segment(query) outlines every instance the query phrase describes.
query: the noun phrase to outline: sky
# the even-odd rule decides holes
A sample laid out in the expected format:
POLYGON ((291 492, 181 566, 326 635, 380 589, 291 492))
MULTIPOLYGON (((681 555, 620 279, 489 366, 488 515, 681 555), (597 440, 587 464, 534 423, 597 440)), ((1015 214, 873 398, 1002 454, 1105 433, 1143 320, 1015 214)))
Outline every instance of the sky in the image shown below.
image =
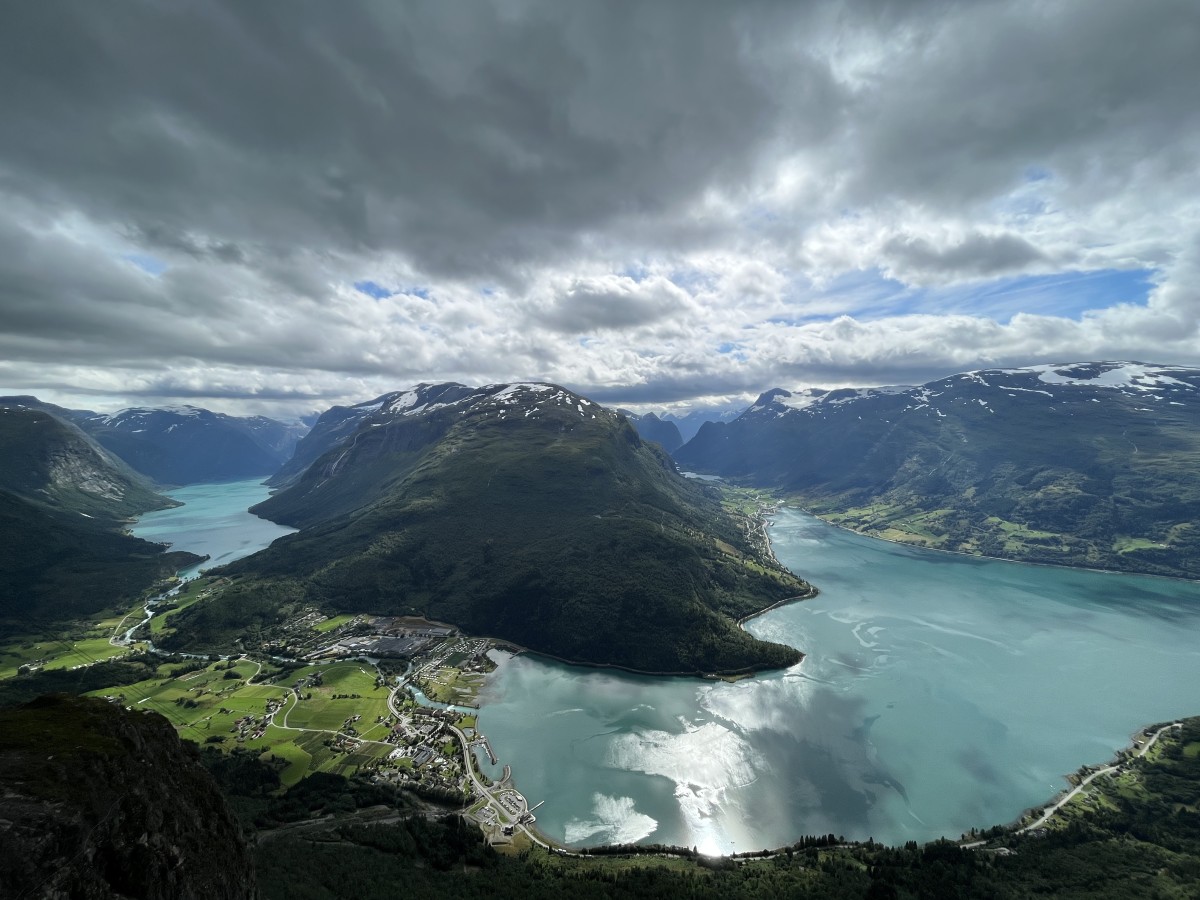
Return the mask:
POLYGON ((187 402, 223 411, 293 416, 428 381, 552 380, 609 404, 663 410, 732 403, 773 387, 912 384, 975 368, 1101 359, 1200 365, 1200 5, 1193 0, 722 2, 703 0, 539 2, 45 2, 0 4, 0 389, 84 409, 187 402))

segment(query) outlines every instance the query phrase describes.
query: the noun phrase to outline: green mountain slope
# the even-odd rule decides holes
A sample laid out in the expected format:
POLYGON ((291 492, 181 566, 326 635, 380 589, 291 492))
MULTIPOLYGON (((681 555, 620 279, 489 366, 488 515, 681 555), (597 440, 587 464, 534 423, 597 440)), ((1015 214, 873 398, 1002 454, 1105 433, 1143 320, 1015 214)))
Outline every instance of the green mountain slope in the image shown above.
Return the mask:
POLYGON ((419 613, 569 660, 665 672, 730 672, 788 665, 800 659, 793 649, 759 641, 737 627, 734 620, 810 589, 752 545, 750 523, 723 511, 716 494, 679 476, 661 448, 644 443, 624 417, 552 385, 493 385, 454 402, 381 408, 344 441, 316 461, 294 485, 254 508, 257 514, 303 529, 224 570, 245 578, 221 597, 175 616, 177 646, 203 646, 226 639, 284 602, 377 613, 419 613))
POLYGON ((783 490, 829 520, 878 536, 927 546, 1024 560, 1200 578, 1200 390, 1200 369, 1108 362, 965 373, 914 388, 770 391, 734 423, 707 425, 675 455, 681 466, 783 490))
POLYGON ((0 407, 0 632, 49 619, 58 619, 104 608, 121 599, 137 595, 141 590, 197 558, 191 554, 165 553, 162 546, 131 537, 120 530, 125 522, 141 512, 176 505, 156 493, 137 475, 96 446, 75 427, 39 410, 16 407, 0 407))
POLYGON ((145 480, 98 446, 75 426, 41 410, 22 407, 0 406, 0 488, 53 508, 72 512, 106 522, 125 520, 148 510, 166 508, 177 504, 155 492, 145 480))
POLYGON ((74 514, 42 507, 4 491, 0 491, 0 633, 48 619, 61 619, 105 608, 124 598, 136 597, 143 589, 199 559, 190 553, 164 552, 164 547, 84 521, 74 514))

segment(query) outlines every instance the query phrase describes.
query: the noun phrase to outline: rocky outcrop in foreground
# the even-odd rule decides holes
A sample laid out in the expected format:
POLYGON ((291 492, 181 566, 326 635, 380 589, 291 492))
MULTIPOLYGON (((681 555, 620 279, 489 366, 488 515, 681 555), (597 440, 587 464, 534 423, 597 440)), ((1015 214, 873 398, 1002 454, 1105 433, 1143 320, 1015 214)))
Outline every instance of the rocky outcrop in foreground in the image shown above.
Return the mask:
POLYGON ((0 714, 0 896, 30 898, 234 898, 258 897, 249 846, 218 788, 164 717, 152 712, 129 711, 100 700, 52 695, 0 714))

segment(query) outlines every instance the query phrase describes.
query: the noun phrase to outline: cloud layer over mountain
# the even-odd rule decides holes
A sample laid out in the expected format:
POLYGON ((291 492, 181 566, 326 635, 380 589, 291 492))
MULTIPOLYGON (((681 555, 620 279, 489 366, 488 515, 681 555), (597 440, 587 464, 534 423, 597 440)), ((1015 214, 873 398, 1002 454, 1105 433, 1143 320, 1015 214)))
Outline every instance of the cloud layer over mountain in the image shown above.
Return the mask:
POLYGON ((850 0, 841 3, 513 2, 474 4, 180 3, 8 4, 0 18, 0 390, 99 407, 190 398, 229 411, 300 411, 424 380, 550 379, 612 402, 658 404, 755 392, 770 385, 913 382, 973 366, 1106 357, 1200 364, 1200 116, 1191 93, 1200 75, 1200 7, 1190 0, 947 3, 850 0))

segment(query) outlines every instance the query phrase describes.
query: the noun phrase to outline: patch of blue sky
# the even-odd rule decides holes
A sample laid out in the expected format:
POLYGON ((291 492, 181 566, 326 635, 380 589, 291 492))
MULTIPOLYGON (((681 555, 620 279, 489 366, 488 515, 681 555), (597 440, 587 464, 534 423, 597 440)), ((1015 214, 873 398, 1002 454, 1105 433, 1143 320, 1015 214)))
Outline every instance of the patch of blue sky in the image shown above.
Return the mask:
POLYGON ((375 282, 370 280, 362 280, 354 282, 355 289, 364 294, 378 300, 392 296, 395 292, 382 286, 375 282))
POLYGON ((146 273, 155 277, 162 275, 169 267, 167 263, 160 259, 151 255, 138 253, 124 255, 123 259, 133 264, 146 273))
POLYGON ((989 281, 934 288, 911 288, 874 270, 846 273, 820 289, 800 288, 792 299, 795 312, 772 317, 769 322, 792 325, 828 320, 844 313, 863 321, 912 314, 955 314, 985 317, 1005 324, 1020 312, 1079 320, 1086 312, 1108 308, 1120 304, 1145 305, 1155 282, 1155 269, 1141 268, 1066 272, 1053 274, 997 278, 989 281))
POLYGON ((426 287, 415 286, 411 287, 404 287, 394 290, 386 288, 371 280, 362 280, 354 282, 355 289, 364 294, 378 300, 393 296, 397 294, 403 294, 419 297, 423 299, 430 299, 430 290, 426 287))
POLYGON ((617 274, 630 279, 637 283, 644 281, 649 275, 649 271, 645 266, 639 265, 630 265, 619 270, 617 274))
POLYGON ((849 315, 861 319, 871 319, 915 312, 919 301, 918 292, 893 279, 887 278, 877 269, 845 272, 818 289, 807 285, 796 285, 792 298, 793 311, 771 317, 767 321, 775 324, 798 325, 829 320, 840 315, 849 315))
POLYGON ((926 291, 914 298, 919 311, 931 313, 956 313, 983 316, 1005 323, 1020 312, 1079 320, 1085 312, 1105 309, 1121 304, 1145 305, 1154 286, 1155 269, 1138 268, 1064 272, 1052 275, 1023 276, 926 291))
POLYGON ((718 344, 716 349, 719 354, 728 356, 733 359, 744 362, 748 357, 744 345, 734 342, 730 342, 726 341, 718 344))
POLYGON ((676 269, 669 274, 668 279, 678 287, 693 295, 700 292, 713 289, 717 283, 717 278, 715 274, 697 269, 676 269))

